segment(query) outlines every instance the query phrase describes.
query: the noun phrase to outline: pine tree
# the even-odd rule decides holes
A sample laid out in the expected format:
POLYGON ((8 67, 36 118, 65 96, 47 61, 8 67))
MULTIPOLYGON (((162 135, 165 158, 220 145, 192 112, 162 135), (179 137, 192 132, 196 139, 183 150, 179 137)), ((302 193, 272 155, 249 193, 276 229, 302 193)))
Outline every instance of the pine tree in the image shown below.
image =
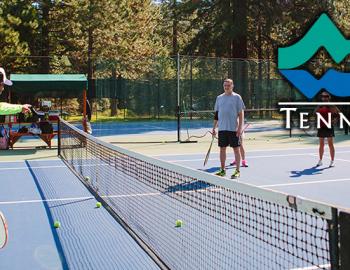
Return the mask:
POLYGON ((31 45, 34 44, 35 36, 38 26, 38 21, 36 11, 30 1, 7 0, 0 2, 0 46, 1 50, 0 59, 0 65, 6 68, 10 72, 26 70, 32 66, 32 59, 25 57, 18 57, 21 56, 27 56, 31 55, 32 51, 31 45))

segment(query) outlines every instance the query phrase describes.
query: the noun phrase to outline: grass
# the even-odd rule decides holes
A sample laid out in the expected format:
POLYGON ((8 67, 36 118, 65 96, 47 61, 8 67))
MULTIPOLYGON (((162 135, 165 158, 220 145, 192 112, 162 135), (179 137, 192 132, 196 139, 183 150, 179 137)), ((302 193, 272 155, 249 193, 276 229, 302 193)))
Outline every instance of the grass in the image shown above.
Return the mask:
MULTIPOLYGON (((124 111, 120 111, 117 116, 110 116, 110 112, 108 111, 104 111, 106 112, 97 112, 97 116, 95 111, 91 118, 91 123, 98 122, 106 122, 135 121, 157 121, 172 120, 176 120, 175 116, 168 115, 164 115, 160 116, 160 118, 147 115, 139 116, 141 115, 136 115, 132 113, 129 113, 125 112, 125 118, 124 115, 124 111)), ((67 117, 68 122, 69 121, 78 122, 82 120, 82 115, 71 115, 67 117)))

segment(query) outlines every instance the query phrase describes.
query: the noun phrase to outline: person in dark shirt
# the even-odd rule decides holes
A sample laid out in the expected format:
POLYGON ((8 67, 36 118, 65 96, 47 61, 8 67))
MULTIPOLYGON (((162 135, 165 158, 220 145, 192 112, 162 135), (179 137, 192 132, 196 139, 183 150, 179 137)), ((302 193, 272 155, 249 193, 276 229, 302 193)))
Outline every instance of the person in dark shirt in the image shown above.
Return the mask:
MULTIPOLYGON (((339 109, 335 106, 321 105, 316 108, 316 114, 321 116, 327 121, 330 114, 332 119, 330 128, 325 123, 321 121, 317 133, 317 137, 319 137, 319 161, 316 166, 322 166, 323 162, 322 161, 324 152, 325 138, 327 138, 327 140, 330 152, 331 161, 329 167, 333 167, 335 165, 334 161, 335 155, 335 151, 334 142, 333 138, 335 137, 334 128, 334 124, 337 120, 339 116, 339 109)), ((331 97, 328 92, 324 91, 320 95, 322 102, 330 102, 331 97)))

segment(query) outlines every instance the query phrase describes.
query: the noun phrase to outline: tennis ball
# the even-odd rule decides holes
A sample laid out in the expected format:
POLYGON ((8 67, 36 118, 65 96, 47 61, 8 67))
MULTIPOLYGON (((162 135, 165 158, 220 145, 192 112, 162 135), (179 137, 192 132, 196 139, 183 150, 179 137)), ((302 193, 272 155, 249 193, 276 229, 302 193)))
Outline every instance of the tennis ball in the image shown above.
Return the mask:
POLYGON ((176 224, 175 227, 180 228, 178 227, 182 227, 183 223, 182 220, 176 220, 176 224))
POLYGON ((55 229, 56 228, 60 228, 61 225, 59 221, 55 221, 54 224, 55 229))
POLYGON ((102 206, 101 202, 97 202, 96 205, 97 208, 100 208, 102 206))
POLYGON ((88 177, 87 175, 85 178, 85 181, 89 181, 90 179, 89 175, 88 177))

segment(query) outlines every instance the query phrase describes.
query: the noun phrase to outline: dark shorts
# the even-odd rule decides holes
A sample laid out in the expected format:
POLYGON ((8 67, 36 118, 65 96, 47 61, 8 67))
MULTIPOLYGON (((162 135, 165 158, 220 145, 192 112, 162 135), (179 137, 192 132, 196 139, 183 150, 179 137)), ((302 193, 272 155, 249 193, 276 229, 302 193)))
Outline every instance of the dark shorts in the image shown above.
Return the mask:
POLYGON ((322 128, 318 129, 317 136, 318 137, 324 138, 333 137, 335 136, 334 132, 334 128, 320 127, 322 128))
POLYGON ((218 146, 221 147, 227 147, 229 146, 235 148, 240 146, 240 138, 236 136, 236 132, 230 131, 219 131, 218 136, 218 146))

